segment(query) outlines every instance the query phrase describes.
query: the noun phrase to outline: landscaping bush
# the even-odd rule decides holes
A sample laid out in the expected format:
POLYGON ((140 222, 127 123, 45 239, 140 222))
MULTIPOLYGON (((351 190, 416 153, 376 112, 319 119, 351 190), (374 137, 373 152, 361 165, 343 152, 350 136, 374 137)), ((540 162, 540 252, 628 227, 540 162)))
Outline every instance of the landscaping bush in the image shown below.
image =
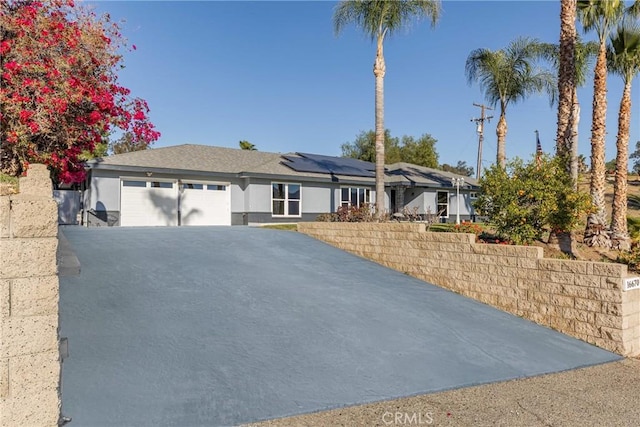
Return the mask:
POLYGON ((630 250, 622 252, 616 257, 616 262, 628 265, 629 270, 636 271, 640 271, 640 245, 637 241, 633 242, 630 250))
POLYGON ((489 168, 480 181, 481 191, 474 206, 479 214, 487 217, 490 224, 494 227, 499 238, 518 244, 527 244, 541 239, 546 231, 562 232, 571 231, 577 224, 580 218, 587 210, 589 205, 587 193, 574 191, 571 179, 559 159, 543 156, 539 156, 526 163, 518 157, 508 162, 505 169, 495 165, 489 168))
POLYGON ((374 218, 369 204, 364 203, 358 206, 354 205, 348 206, 340 206, 336 213, 338 222, 372 222, 374 218))
POLYGON ((316 221, 321 222, 336 222, 335 216, 337 215, 334 213, 321 213, 323 214, 319 214, 316 218, 316 221))
POLYGON ((451 229, 452 232, 461 233, 467 233, 474 234, 479 237, 483 231, 482 226, 476 223, 463 221, 459 224, 457 224, 453 227, 451 229))
POLYGON ((358 206, 340 206, 336 213, 324 213, 317 216, 316 221, 325 222, 372 222, 374 218, 370 205, 365 203, 358 206))
POLYGON ((636 240, 640 238, 640 218, 637 218, 627 217, 627 222, 628 230, 629 234, 632 239, 636 240))

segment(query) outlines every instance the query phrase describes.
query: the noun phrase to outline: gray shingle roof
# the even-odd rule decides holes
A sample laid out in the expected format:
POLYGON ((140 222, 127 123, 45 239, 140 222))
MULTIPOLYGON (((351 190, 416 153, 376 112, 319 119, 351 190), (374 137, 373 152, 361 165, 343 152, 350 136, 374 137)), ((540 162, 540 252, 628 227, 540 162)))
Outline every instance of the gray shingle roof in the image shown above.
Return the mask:
MULTIPOLYGON (((296 171, 286 165, 287 161, 283 156, 292 157, 299 156, 293 152, 285 154, 245 150, 223 147, 189 144, 157 148, 109 156, 87 162, 91 168, 119 169, 124 170, 135 168, 160 169, 205 172, 209 173, 284 176, 319 179, 335 179, 342 182, 364 182, 373 184, 374 178, 322 174, 296 171)), ((386 184, 412 185, 432 187, 451 186, 451 178, 461 176, 447 172, 407 163, 394 163, 387 166, 386 184)), ((477 181, 469 177, 464 177, 466 183, 477 187, 477 181)))
MULTIPOLYGON (((326 174, 302 172, 298 172, 287 166, 283 154, 204 145, 184 144, 175 146, 156 148, 108 156, 98 160, 93 160, 88 163, 91 168, 117 169, 126 170, 132 168, 139 168, 177 170, 240 175, 240 174, 301 177, 327 180, 333 178, 326 174)), ((374 181, 370 178, 338 176, 333 176, 337 180, 345 182, 365 182, 374 181)), ((298 156, 293 153, 287 153, 286 156, 298 156)))
POLYGON ((282 154, 201 145, 185 144, 174 146, 157 148, 108 156, 94 163, 92 167, 100 167, 104 165, 117 166, 125 166, 202 171, 214 171, 222 173, 239 173, 253 170, 267 163, 279 163, 282 154))

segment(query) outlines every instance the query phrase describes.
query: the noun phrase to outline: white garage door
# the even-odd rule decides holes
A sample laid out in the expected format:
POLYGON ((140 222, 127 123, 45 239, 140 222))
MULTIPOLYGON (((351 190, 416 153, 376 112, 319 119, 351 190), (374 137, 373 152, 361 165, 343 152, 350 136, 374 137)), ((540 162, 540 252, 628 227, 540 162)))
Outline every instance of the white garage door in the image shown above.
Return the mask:
POLYGON ((177 182, 164 180, 121 179, 120 213, 120 226, 178 226, 178 199, 177 182))
POLYGON ((231 225, 230 196, 230 187, 229 183, 193 182, 183 181, 181 188, 180 199, 181 225, 231 225))

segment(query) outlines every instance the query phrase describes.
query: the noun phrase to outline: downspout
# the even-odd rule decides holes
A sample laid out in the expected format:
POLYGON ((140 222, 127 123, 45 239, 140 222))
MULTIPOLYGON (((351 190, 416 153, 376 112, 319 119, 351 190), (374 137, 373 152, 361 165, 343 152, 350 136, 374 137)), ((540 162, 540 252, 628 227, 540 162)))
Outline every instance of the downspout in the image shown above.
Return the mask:
POLYGON ((177 216, 178 226, 182 226, 181 219, 181 202, 182 186, 182 182, 179 178, 177 182, 178 187, 177 192, 177 216))

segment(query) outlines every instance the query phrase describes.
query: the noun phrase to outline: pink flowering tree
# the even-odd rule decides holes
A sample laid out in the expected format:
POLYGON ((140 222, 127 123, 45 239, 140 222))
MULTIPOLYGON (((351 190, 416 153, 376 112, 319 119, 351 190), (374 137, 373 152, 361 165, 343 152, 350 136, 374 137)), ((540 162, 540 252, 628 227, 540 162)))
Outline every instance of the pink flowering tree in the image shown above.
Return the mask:
POLYGON ((119 52, 126 47, 118 26, 107 15, 98 17, 86 8, 74 4, 72 0, 0 0, 0 172, 14 176, 23 174, 29 163, 43 163, 49 166, 55 179, 59 182, 70 183, 82 181, 85 177, 82 153, 93 153, 100 144, 104 144, 116 129, 132 135, 132 144, 149 145, 160 136, 148 119, 149 108, 144 100, 130 97, 130 90, 118 84, 116 70, 122 67, 122 57, 119 52))

